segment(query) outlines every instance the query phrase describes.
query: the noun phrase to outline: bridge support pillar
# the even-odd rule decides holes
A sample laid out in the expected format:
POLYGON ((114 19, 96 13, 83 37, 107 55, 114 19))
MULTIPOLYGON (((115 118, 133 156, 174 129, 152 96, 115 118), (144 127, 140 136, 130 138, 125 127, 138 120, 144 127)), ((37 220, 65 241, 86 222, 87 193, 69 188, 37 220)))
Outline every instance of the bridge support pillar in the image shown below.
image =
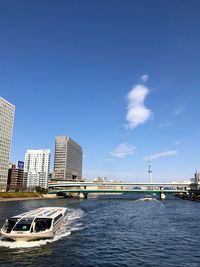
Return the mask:
MULTIPOLYGON (((166 198, 164 192, 160 191, 160 200, 164 200, 166 198)), ((159 189, 162 190, 162 188, 159 189)))
POLYGON ((79 194, 79 198, 82 198, 87 199, 88 193, 86 193, 80 192, 79 194))

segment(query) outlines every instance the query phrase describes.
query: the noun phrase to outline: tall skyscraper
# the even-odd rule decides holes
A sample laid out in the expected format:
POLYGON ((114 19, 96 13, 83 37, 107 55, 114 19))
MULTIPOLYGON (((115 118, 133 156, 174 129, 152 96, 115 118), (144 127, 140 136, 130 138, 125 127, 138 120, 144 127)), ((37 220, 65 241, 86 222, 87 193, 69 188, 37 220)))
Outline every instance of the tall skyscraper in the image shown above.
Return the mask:
POLYGON ((55 148, 54 167, 54 171, 53 178, 56 179, 79 180, 83 179, 82 178, 82 150, 81 146, 76 143, 71 139, 69 137, 63 136, 57 136, 55 142, 55 148))
POLYGON ((47 188, 48 186, 48 182, 50 167, 50 151, 51 150, 47 149, 39 150, 27 150, 26 155, 25 153, 24 172, 24 179, 23 183, 27 188, 28 189, 35 189, 36 187, 47 188))
POLYGON ((10 156, 10 151, 12 139, 13 126, 14 122, 15 106, 10 103, 4 99, 0 97, 0 191, 6 191, 7 184, 8 172, 10 156))

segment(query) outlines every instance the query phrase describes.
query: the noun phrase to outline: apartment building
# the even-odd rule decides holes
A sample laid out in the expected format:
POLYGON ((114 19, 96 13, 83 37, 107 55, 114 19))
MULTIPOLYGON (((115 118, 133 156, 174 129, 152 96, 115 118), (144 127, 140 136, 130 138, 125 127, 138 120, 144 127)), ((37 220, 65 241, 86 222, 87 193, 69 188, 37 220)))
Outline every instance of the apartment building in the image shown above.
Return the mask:
POLYGON ((33 191, 36 187, 47 188, 48 186, 48 181, 50 170, 50 149, 40 149, 38 150, 27 150, 26 155, 25 153, 24 170, 24 178, 23 183, 27 188, 28 189, 32 189, 33 191))

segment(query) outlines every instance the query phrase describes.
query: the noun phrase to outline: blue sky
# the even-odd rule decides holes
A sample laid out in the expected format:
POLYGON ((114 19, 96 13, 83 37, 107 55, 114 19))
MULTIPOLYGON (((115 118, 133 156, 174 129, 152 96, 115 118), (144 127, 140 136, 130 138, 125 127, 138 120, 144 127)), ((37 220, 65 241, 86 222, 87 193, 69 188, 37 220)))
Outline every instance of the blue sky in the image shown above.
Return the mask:
POLYGON ((12 161, 23 159, 26 149, 51 148, 53 164, 54 142, 56 135, 67 135, 83 146, 84 155, 83 166, 84 177, 91 178, 104 175, 110 179, 141 181, 147 181, 148 158, 152 160, 153 177, 154 181, 164 181, 183 180, 192 176, 195 170, 200 168, 200 128, 199 121, 200 77, 199 73, 200 65, 200 1, 171 0, 167 1, 154 0, 122 1, 114 0, 104 1, 48 0, 1 1, 0 16, 0 95, 15 105, 16 109, 11 156, 12 161))

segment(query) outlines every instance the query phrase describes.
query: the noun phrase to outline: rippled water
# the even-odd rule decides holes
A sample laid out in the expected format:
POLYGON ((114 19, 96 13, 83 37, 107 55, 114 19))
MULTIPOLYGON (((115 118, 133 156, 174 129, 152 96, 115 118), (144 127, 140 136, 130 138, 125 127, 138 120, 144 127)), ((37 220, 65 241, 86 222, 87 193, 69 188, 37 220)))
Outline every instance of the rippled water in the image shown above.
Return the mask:
POLYGON ((44 240, 28 242, 12 242, 0 240, 0 266, 7 267, 14 266, 57 266, 160 266, 200 266, 200 248, 199 244, 200 236, 200 203, 185 201, 177 199, 166 200, 162 202, 157 200, 147 201, 130 197, 114 196, 110 198, 97 198, 85 200, 73 199, 42 200, 38 200, 11 202, 0 202, 0 225, 1 227, 7 217, 42 206, 61 206, 68 207, 69 211, 68 219, 63 229, 57 234, 53 240, 44 240))

